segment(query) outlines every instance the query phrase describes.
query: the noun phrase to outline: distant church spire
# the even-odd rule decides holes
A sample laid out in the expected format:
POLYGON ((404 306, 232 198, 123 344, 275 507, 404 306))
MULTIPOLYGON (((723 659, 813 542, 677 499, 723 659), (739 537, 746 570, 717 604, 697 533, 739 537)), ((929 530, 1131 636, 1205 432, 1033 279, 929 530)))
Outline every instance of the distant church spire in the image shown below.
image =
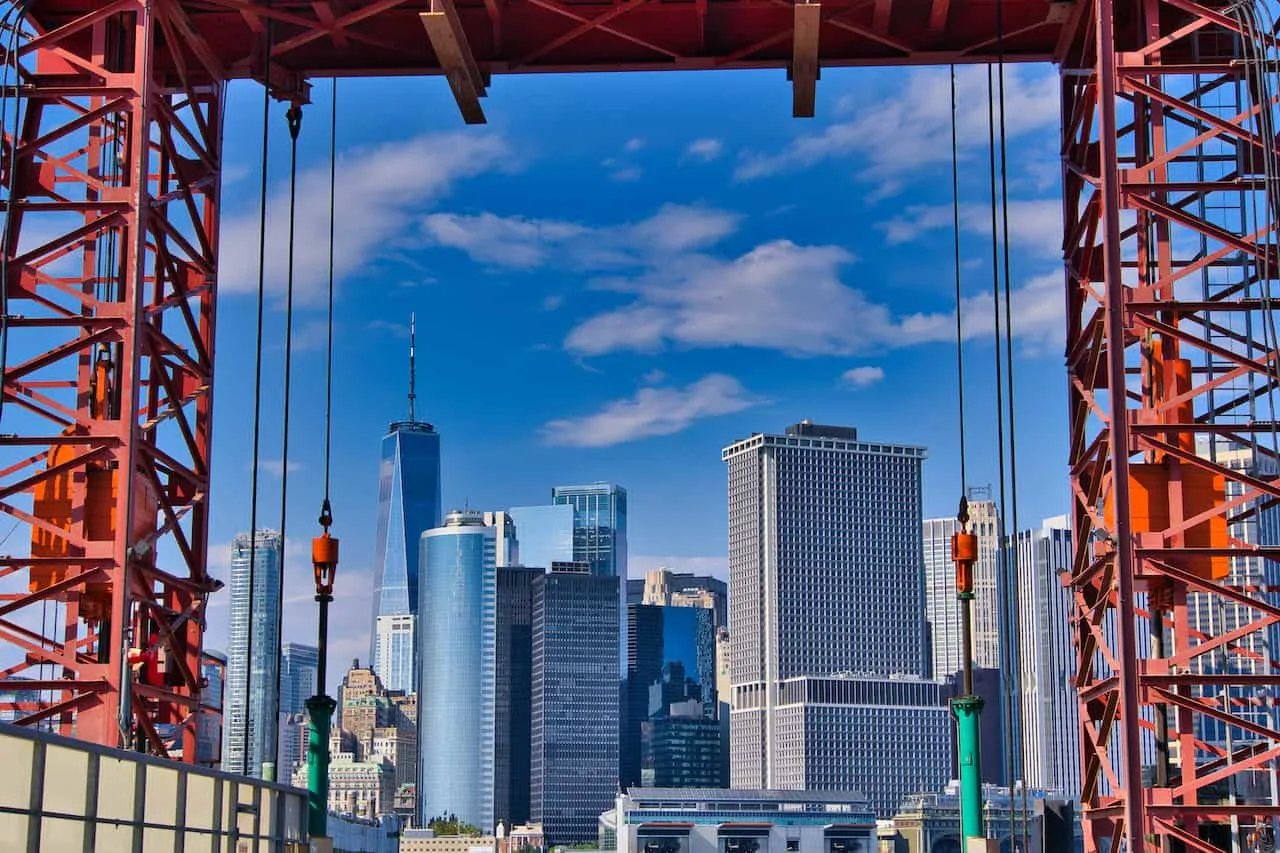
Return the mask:
POLYGON ((415 314, 411 312, 410 333, 409 362, 409 385, 408 398, 409 408, 408 419, 410 423, 415 422, 415 403, 416 399, 415 388, 415 314))

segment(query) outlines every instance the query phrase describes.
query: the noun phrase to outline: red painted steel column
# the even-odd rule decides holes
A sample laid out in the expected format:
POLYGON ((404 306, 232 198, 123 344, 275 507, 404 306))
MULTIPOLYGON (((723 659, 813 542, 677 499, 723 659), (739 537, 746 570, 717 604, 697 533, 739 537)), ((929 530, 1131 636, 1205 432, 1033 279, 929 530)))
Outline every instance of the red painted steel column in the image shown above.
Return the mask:
POLYGON ((0 559, 0 691, 23 691, 0 702, 27 724, 44 724, 88 741, 195 759, 204 605, 214 586, 206 571, 223 85, 226 76, 175 0, 118 0, 22 45, 22 112, 16 135, 6 127, 2 178, 14 188, 4 208, 10 222, 4 245, 7 342, 0 435, 0 512, 16 524, 9 555, 0 559))
POLYGON ((1244 825, 1280 813, 1280 805, 1227 806, 1213 788, 1280 760, 1280 731, 1254 707, 1255 691, 1280 691, 1280 675, 1257 653, 1280 620, 1280 599, 1255 577, 1261 560, 1280 558, 1280 542, 1260 542, 1253 525, 1280 502, 1276 437, 1277 342, 1265 332, 1277 278, 1275 225, 1258 214, 1270 210, 1261 163, 1280 160, 1275 138, 1252 130, 1262 109, 1274 115, 1275 101, 1258 102, 1258 87, 1248 85, 1238 39, 1250 30, 1231 15, 1187 0, 1096 0, 1092 13, 1073 16, 1057 56, 1062 72, 1064 208, 1071 477, 1076 551, 1072 567, 1073 633, 1077 655, 1086 850, 1160 851, 1178 843, 1206 853, 1215 849, 1234 816, 1244 825), (1146 778, 1167 724, 1168 763, 1146 778), (1231 614, 1210 624, 1207 612, 1231 614))

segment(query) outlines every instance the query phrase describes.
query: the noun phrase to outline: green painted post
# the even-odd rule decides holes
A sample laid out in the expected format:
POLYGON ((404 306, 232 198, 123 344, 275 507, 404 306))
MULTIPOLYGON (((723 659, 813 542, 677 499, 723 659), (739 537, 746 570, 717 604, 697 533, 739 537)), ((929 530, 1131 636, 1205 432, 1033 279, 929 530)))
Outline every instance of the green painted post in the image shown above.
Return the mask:
POLYGON ((308 776, 309 806, 308 829, 311 837, 325 837, 327 833, 327 816, 329 752, 329 743, 332 715, 337 703, 327 695, 313 696, 305 702, 310 718, 308 753, 308 776))
POLYGON ((958 734, 957 747, 960 781, 961 828, 962 836, 966 839, 984 839, 980 739, 980 717, 984 702, 980 696, 967 695, 952 699, 950 704, 957 721, 958 734))

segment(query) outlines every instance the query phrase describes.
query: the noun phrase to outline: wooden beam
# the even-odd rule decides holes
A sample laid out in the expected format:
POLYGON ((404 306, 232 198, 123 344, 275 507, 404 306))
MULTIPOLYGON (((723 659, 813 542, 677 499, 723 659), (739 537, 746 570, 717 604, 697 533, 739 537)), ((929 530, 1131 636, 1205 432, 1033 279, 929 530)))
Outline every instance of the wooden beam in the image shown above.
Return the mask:
POLYGON ((429 11, 419 14, 441 68, 449 83, 466 124, 485 124, 486 119, 478 99, 487 95, 485 82, 469 46, 456 8, 452 0, 431 0, 429 11))
POLYGON ((821 21, 821 3, 802 2, 794 4, 793 53, 791 76, 793 87, 793 117, 813 117, 815 113, 816 89, 818 74, 819 35, 821 21))

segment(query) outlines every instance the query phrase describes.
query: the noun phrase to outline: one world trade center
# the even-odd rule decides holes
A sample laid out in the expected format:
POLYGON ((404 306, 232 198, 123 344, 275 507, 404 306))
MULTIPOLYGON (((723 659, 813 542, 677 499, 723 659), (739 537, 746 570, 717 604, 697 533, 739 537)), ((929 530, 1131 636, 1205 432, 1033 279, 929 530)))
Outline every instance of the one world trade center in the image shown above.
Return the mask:
POLYGON ((416 688, 414 636, 418 605, 419 540, 424 531, 439 526, 441 518, 440 437, 431 424, 416 419, 414 384, 414 322, 411 317, 408 420, 392 423, 382 441, 379 477, 379 505, 374 564, 372 662, 386 689, 413 692, 416 688))

